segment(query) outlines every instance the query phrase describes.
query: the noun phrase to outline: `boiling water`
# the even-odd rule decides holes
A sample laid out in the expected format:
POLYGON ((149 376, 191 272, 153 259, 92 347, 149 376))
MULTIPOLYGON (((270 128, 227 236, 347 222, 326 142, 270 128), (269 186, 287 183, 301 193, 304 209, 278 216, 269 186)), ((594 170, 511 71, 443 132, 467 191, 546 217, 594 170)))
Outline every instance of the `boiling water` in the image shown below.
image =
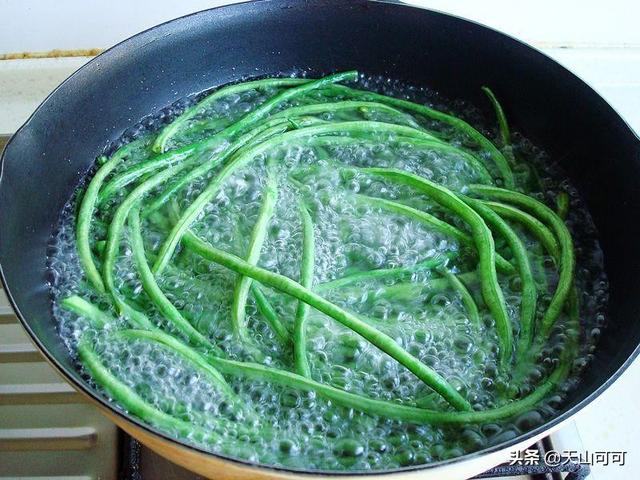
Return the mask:
MULTIPOLYGON (((448 380, 478 410, 492 408, 528 394, 554 369, 568 336, 567 315, 562 313, 546 346, 521 367, 516 379, 499 375, 494 346, 498 343, 493 319, 484 306, 478 284, 470 286, 482 313, 481 332, 476 332, 459 295, 449 288, 434 288, 440 277, 434 270, 418 269, 404 277, 362 282, 326 291, 320 285, 359 271, 412 266, 429 259, 442 259, 453 273, 474 271, 475 257, 458 242, 419 223, 359 201, 361 194, 394 200, 437 215, 463 228, 457 219, 414 190, 369 176, 335 168, 336 162, 348 166, 388 166, 415 173, 458 192, 480 179, 476 170, 461 156, 422 150, 382 135, 373 142, 316 148, 300 143, 282 146, 273 154, 278 185, 276 207, 258 265, 296 280, 299 276, 302 246, 302 227, 297 202, 303 198, 313 218, 315 245, 314 288, 336 304, 359 315, 448 380)), ((213 432, 208 438, 172 433, 204 449, 255 462, 294 468, 333 470, 379 470, 433 462, 463 455, 513 438, 554 417, 589 360, 605 318, 607 284, 595 228, 577 193, 550 158, 516 133, 513 140, 513 169, 518 185, 553 207, 557 192, 567 191, 571 198, 568 224, 576 244, 577 265, 575 284, 580 294, 580 351, 569 378, 534 409, 515 418, 487 424, 459 426, 417 425, 376 417, 336 405, 321 396, 240 376, 225 377, 248 410, 239 413, 209 379, 179 356, 144 341, 109 340, 83 318, 59 308, 57 301, 75 292, 108 310, 111 304, 87 285, 78 261, 74 239, 75 199, 64 211, 54 237, 50 262, 54 308, 60 334, 74 356, 79 338, 84 332, 95 337, 95 348, 106 367, 154 407, 213 432)), ((230 310, 237 274, 181 249, 158 282, 165 294, 192 324, 231 359, 253 361, 257 346, 262 352, 261 363, 293 371, 292 350, 275 336, 250 297, 246 310, 252 346, 242 346, 231 333, 230 310)), ((313 379, 358 394, 436 410, 452 408, 401 365, 338 322, 312 309, 307 322, 308 356, 313 379)), ((264 158, 256 158, 251 164, 235 172, 192 227, 192 232, 221 249, 243 257, 260 208, 267 175, 264 158)), ((274 90, 227 96, 190 120, 191 129, 172 138, 170 146, 179 147, 217 132, 278 91, 274 90), (217 122, 203 122, 213 116, 217 122)), ((495 131, 468 105, 444 102, 430 92, 380 79, 362 78, 359 87, 428 103, 462 116, 493 138, 495 131)), ((126 234, 116 264, 116 288, 166 331, 173 331, 145 294, 137 276, 126 234)), ((539 288, 538 321, 549 302, 557 276, 552 260, 528 232, 512 225, 526 244, 539 288)), ((149 157, 155 130, 193 100, 186 100, 146 122, 124 139, 137 145, 115 173, 149 157)), ((520 297, 519 277, 498 275, 517 340, 520 297)), ((286 327, 292 328, 298 301, 265 286, 264 291, 286 327)), ((92 230, 93 242, 102 241, 114 210, 126 193, 119 193, 99 208, 92 230)), ((167 234, 159 223, 143 222, 146 253, 153 257, 167 234)), ((176 195, 177 208, 185 209, 217 173, 215 169, 176 195)), ((322 120, 387 120, 384 113, 352 111, 317 116, 322 120)), ((424 126, 448 136, 450 142, 468 146, 470 141, 450 128, 424 118, 415 117, 424 126)), ((318 94, 310 94, 286 106, 324 101, 318 94)), ((497 250, 509 259, 509 251, 496 236, 497 250)))

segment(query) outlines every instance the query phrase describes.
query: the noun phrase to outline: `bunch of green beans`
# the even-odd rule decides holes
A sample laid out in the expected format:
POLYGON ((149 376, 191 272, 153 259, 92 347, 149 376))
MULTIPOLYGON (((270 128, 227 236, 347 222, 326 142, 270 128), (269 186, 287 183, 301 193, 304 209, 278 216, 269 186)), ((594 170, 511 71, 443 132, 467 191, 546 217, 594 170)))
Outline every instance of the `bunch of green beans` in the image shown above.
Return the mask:
MULTIPOLYGON (((416 287, 436 291, 450 289, 461 298, 475 335, 484 335, 483 311, 491 315, 498 339, 497 355, 503 375, 524 360, 533 344, 545 344, 560 314, 568 307, 574 318, 578 307, 573 282, 575 263, 572 237, 564 222, 570 201, 564 192, 558 199, 558 214, 536 199, 517 190, 509 161, 513 159, 509 129, 503 109, 490 89, 483 87, 496 111, 500 135, 500 148, 462 119, 424 105, 338 84, 357 81, 357 71, 334 74, 320 79, 271 78, 223 87, 204 98, 162 129, 151 143, 149 158, 131 166, 126 163, 137 143, 126 145, 102 162, 83 194, 76 222, 77 252, 88 283, 122 320, 75 295, 61 300, 61 306, 88 320, 92 328, 120 341, 146 341, 181 356, 238 409, 251 417, 251 410, 230 387, 225 377, 242 376, 315 393, 336 403, 369 414, 413 423, 436 424, 482 423, 512 417, 533 408, 569 374, 576 338, 563 354, 555 370, 528 396, 483 411, 474 411, 469 401, 445 378, 367 320, 329 300, 327 293, 350 289, 364 291, 380 280, 397 282, 385 285, 377 294, 416 296, 416 287), (344 173, 407 188, 429 198, 439 208, 429 212, 395 198, 376 197, 361 193, 351 193, 350 202, 418 223, 471 251, 475 269, 464 274, 450 268, 456 253, 417 260, 414 265, 360 271, 314 285, 316 231, 313 206, 304 199, 310 187, 288 172, 288 179, 299 196, 298 215, 302 233, 299 279, 293 279, 258 266, 279 197, 282 149, 292 145, 303 145, 316 150, 319 161, 344 173), (306 321, 311 308, 323 313, 394 359, 448 403, 450 409, 437 411, 355 394, 314 380, 307 349, 306 321), (162 275, 169 269, 178 268, 175 252, 180 246, 193 255, 234 272, 236 279, 232 296, 230 322, 236 342, 247 347, 256 363, 227 359, 222 348, 195 327, 162 289, 162 275), (262 161, 268 173, 261 196, 262 202, 245 251, 240 257, 216 247, 196 235, 191 228, 236 171, 262 161), (331 158, 331 148, 354 145, 375 145, 379 141, 408 144, 416 150, 457 156, 471 166, 479 183, 459 192, 409 171, 394 168, 345 166, 331 158), (558 281, 547 309, 542 314, 530 256, 515 226, 522 227, 543 246, 558 268, 558 281), (260 363, 264 357, 245 318, 249 299, 294 360, 290 371, 260 363), (136 275, 150 303, 164 321, 155 325, 146 314, 115 282, 116 262, 127 232, 136 275), (207 109, 225 97, 255 90, 276 92, 269 98, 234 121, 206 115, 207 109), (501 276, 519 276, 521 296, 517 335, 514 330, 499 280, 501 276), (292 326, 283 320, 265 292, 266 286, 298 302, 292 326), (447 124, 468 141, 461 147, 424 126, 423 118, 447 124), (116 203, 103 239, 92 235, 96 212, 115 199, 116 203), (147 252, 143 226, 147 221, 166 235, 157 247, 147 252), (178 193, 199 184, 199 195, 182 210, 176 200, 178 193), (420 286, 403 280, 425 270, 437 277, 420 286), (217 131, 192 144, 180 145, 183 134, 217 131), (477 302, 471 291, 478 285, 483 302, 477 302), (352 116, 347 119, 327 120, 326 114, 352 116), (505 242, 508 250, 497 252, 496 239, 505 242), (310 103, 305 96, 313 92, 315 100, 310 103)), ((147 402, 105 366, 87 333, 78 342, 79 359, 97 383, 133 414, 158 426, 193 435, 207 441, 217 441, 216 434, 172 416, 147 402)))

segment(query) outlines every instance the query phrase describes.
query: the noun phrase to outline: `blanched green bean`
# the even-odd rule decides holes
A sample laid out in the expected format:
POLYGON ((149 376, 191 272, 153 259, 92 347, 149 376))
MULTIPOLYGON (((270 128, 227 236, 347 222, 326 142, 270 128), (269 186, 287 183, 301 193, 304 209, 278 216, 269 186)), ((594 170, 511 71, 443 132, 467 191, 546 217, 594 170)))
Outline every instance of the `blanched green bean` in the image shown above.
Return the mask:
POLYGON ((498 283, 495 265, 495 246, 491 232, 481 217, 447 188, 418 176, 401 170, 382 168, 359 168, 354 170, 364 173, 378 176, 413 187, 429 196, 435 201, 457 215, 470 227, 472 236, 478 252, 482 291, 484 300, 495 320, 501 349, 499 353, 501 366, 505 369, 511 357, 513 345, 511 323, 507 313, 503 293, 498 283))
POLYGON ((511 402, 499 407, 482 411, 468 411, 448 412, 429 410, 382 400, 378 400, 348 392, 313 380, 294 373, 257 364, 233 361, 209 356, 210 362, 223 373, 230 375, 240 375, 264 381, 270 381, 281 385, 306 391, 312 391, 340 405, 370 414, 408 422, 414 424, 454 424, 461 425, 468 424, 485 423, 512 417, 528 411, 549 394, 557 384, 563 380, 569 370, 570 360, 562 361, 548 379, 539 386, 529 395, 522 399, 511 402))
POLYGON ((183 335, 193 344, 209 348, 215 348, 210 341, 192 326, 164 294, 158 285, 148 265, 145 252, 144 243, 141 232, 140 218, 138 206, 131 209, 129 216, 130 238, 134 261, 142 284, 145 291, 154 304, 168 321, 183 335))
POLYGON ((342 288, 355 283, 375 280, 390 279, 397 278, 424 270, 430 270, 439 267, 448 261, 454 255, 448 255, 444 254, 426 260, 407 267, 402 267, 368 270, 350 274, 333 280, 322 283, 316 286, 314 290, 317 292, 324 292, 342 288))
POLYGON ((432 138, 429 134, 404 126, 380 122, 354 121, 352 122, 337 122, 302 128, 277 135, 257 145, 245 147, 236 152, 220 172, 188 207, 176 223, 161 247, 156 261, 153 267, 153 272, 157 275, 161 274, 169 261, 182 236, 189 227, 199 216, 204 208, 218 192, 228 178, 238 170, 246 165, 256 157, 278 146, 300 139, 337 132, 346 134, 375 131, 386 133, 396 133, 410 131, 416 135, 432 138))
POLYGON ((567 215, 568 215, 570 199, 568 193, 563 191, 559 193, 556 200, 557 206, 557 214, 562 220, 566 220, 567 215))
POLYGON ((270 326, 280 339, 280 340, 286 344, 291 341, 291 335, 287 329, 282 323, 275 310, 260 287, 257 282, 253 281, 251 285, 251 293, 252 293, 258 310, 265 318, 270 326))
POLYGON ((470 404, 440 375, 429 367, 423 364, 396 343, 392 338, 369 325, 361 320, 355 315, 339 307, 287 277, 280 275, 250 264, 236 256, 218 249, 201 240, 188 231, 182 241, 194 252, 211 261, 215 262, 240 274, 247 275, 260 282, 301 300, 354 331, 399 362, 426 384, 432 388, 458 410, 470 410, 470 404))
POLYGON ((557 286, 548 308, 543 317, 541 328, 541 333, 544 338, 548 336, 556 320, 563 308, 572 286, 575 267, 575 257, 572 237, 564 222, 548 207, 537 200, 524 194, 494 187, 479 185, 474 185, 469 187, 472 192, 511 203, 527 209, 552 228, 560 246, 559 271, 559 278, 557 286))
MULTIPOLYGON (((302 227, 303 236, 302 241, 302 253, 299 284, 304 288, 311 289, 313 280, 315 259, 315 249, 314 228, 312 219, 304 203, 300 200, 299 205, 299 210, 302 227)), ((299 299, 295 316, 293 339, 294 345, 294 361, 297 373, 310 378, 311 374, 306 351, 306 336, 305 325, 310 305, 299 299)))
POLYGON ((466 197, 462 197, 464 201, 480 214, 486 222, 490 224, 506 241, 514 256, 522 284, 522 291, 520 309, 520 335, 516 352, 517 359, 521 361, 529 348, 532 340, 537 301, 537 290, 526 248, 518 236, 500 216, 480 201, 466 197))
POLYGON ((98 292, 105 292, 105 287, 100 274, 94 262, 89 239, 91 224, 94 210, 96 205, 100 190, 105 180, 109 175, 139 143, 134 141, 122 147, 112 155, 112 157, 101 166, 89 183, 84 193, 77 216, 76 227, 76 240, 79 260, 89 281, 98 292))
POLYGON ((507 120, 503 108, 490 88, 484 86, 480 88, 486 94, 490 101, 495 111, 498 122, 503 147, 509 147, 511 144, 510 132, 507 120))
MULTIPOLYGON (((400 203, 382 198, 366 196, 367 195, 356 194, 355 197, 357 201, 408 217, 430 226, 444 234, 454 238, 466 246, 475 247, 473 238, 467 233, 462 231, 456 227, 428 213, 400 203)), ((510 274, 515 273, 514 267, 500 255, 496 252, 496 267, 503 272, 510 274)))
POLYGON ((393 105, 448 124, 452 126, 469 137, 490 154, 498 169, 506 186, 510 188, 514 185, 513 174, 509 165, 503 154, 497 149, 494 144, 470 125, 461 119, 436 110, 423 105, 408 101, 367 91, 357 90, 349 87, 338 85, 333 85, 325 89, 329 92, 335 92, 341 94, 363 98, 369 98, 376 101, 393 105))
POLYGON ((112 178, 104 187, 100 192, 98 199, 98 205, 102 205, 115 194, 120 192, 130 184, 147 174, 158 170, 161 168, 173 165, 183 161, 188 162, 189 165, 193 165, 198 162, 200 154, 208 148, 213 148, 215 145, 207 145, 211 143, 221 144, 221 141, 212 142, 208 139, 198 144, 189 145, 179 150, 168 152, 136 164, 112 178))
POLYGON ((234 142, 223 152, 219 156, 215 156, 206 162, 189 171, 170 185, 147 206, 143 211, 143 216, 146 217, 166 204, 175 193, 200 178, 219 165, 231 155, 243 146, 258 144, 264 141, 274 135, 284 133, 288 128, 287 122, 283 121, 267 122, 261 127, 258 127, 249 133, 244 135, 234 142))
POLYGON ((126 315, 129 319, 136 318, 140 319, 142 314, 129 307, 119 294, 115 286, 113 274, 116 260, 120 247, 122 232, 130 211, 139 201, 143 197, 150 191, 165 181, 173 177, 186 167, 184 164, 178 164, 156 174, 151 178, 138 186, 128 195, 118 207, 115 212, 108 230, 106 247, 103 257, 102 276, 106 290, 113 298, 121 313, 126 315))
POLYGON ((118 331, 111 333, 111 337, 126 339, 142 339, 160 344, 170 351, 177 354, 185 359, 204 375, 229 398, 236 402, 240 401, 235 393, 228 384, 222 375, 207 361, 205 357, 172 336, 159 330, 144 330, 128 329, 118 331))
POLYGON ((551 256, 557 261, 560 256, 560 250, 557 242, 552 232, 541 222, 536 218, 529 214, 513 206, 498 202, 484 201, 483 203, 493 210, 501 216, 519 223, 525 227, 536 237, 551 256))
POLYGON ((311 82, 312 80, 307 79, 287 78, 269 78, 255 81, 238 83, 233 85, 226 86, 215 91, 196 104, 186 110, 172 122, 165 127, 157 137, 153 145, 153 150, 159 153, 166 150, 166 145, 175 134, 183 127, 185 123, 198 114, 198 112, 204 109, 215 102, 227 96, 244 92, 255 89, 281 87, 288 87, 295 86, 311 82))
POLYGON ((469 316, 469 319, 473 325, 477 332, 479 332, 481 328, 481 321, 479 311, 475 301, 469 291, 460 279, 454 274, 445 268, 441 268, 439 271, 448 281, 452 287, 460 296, 469 316))
POLYGON ((162 429, 177 433, 183 436, 206 442, 218 439, 214 433, 192 423, 178 419, 154 407, 137 394, 132 388, 125 384, 112 374, 103 364, 98 355, 92 348, 89 341, 81 339, 78 344, 78 354, 84 366, 90 373, 93 379, 100 385, 129 412, 143 420, 162 429))
POLYGON ((76 295, 72 295, 65 298, 59 304, 67 310, 71 311, 89 320, 93 327, 101 330, 106 325, 115 323, 115 319, 110 315, 104 312, 94 305, 86 300, 76 295))
MULTIPOLYGON (((262 193, 262 204, 250 238, 246 257, 246 261, 255 266, 259 260, 264 242, 266 238, 269 224, 273 215, 278 194, 278 190, 277 183, 273 169, 270 169, 266 183, 262 193)), ((252 281, 250 277, 244 276, 240 276, 237 281, 235 288, 231 310, 231 314, 233 330, 240 340, 247 341, 248 337, 245 319, 246 302, 252 281)))
MULTIPOLYGON (((409 143, 413 147, 419 150, 434 151, 438 151, 443 153, 456 155, 464 159, 476 172, 479 176, 479 182, 490 184, 494 184, 493 178, 481 160, 475 155, 467 151, 452 145, 443 142, 436 137, 430 132, 414 128, 414 131, 409 130, 401 131, 396 134, 387 140, 391 143, 409 143), (422 132, 427 133, 430 137, 423 137, 422 132)), ((316 148, 357 144, 366 144, 369 146, 374 146, 379 144, 379 140, 374 138, 366 132, 362 132, 357 137, 341 136, 320 136, 311 138, 305 140, 304 145, 316 148)))

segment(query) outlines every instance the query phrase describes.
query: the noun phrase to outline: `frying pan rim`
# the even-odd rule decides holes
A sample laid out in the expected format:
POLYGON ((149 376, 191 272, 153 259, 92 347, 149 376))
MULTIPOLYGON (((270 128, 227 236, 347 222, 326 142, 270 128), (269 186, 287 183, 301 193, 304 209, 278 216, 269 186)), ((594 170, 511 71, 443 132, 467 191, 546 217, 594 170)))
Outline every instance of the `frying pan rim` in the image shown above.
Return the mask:
MULTIPOLYGON (((225 461, 229 461, 244 467, 262 470, 270 470, 281 473, 310 476, 382 476, 445 467, 508 449, 551 429, 574 416, 595 400, 619 378, 640 354, 640 342, 618 369, 581 401, 544 424, 514 438, 489 447, 454 458, 426 464, 375 471, 361 471, 308 470, 298 468, 282 467, 251 462, 210 451, 181 441, 123 411, 84 381, 77 381, 48 351, 30 326, 14 299, 5 277, 4 269, 0 263, 0 279, 10 304, 22 326, 47 360, 68 382, 120 418, 149 433, 181 448, 185 448, 204 455, 211 455, 225 461)), ((135 39, 139 40, 153 31, 172 23, 209 12, 224 9, 237 8, 247 4, 293 4, 292 0, 245 0, 198 11, 157 24, 115 44, 90 60, 75 71, 55 88, 39 105, 24 123, 12 136, 7 143, 0 158, 0 189, 2 185, 5 161, 15 138, 28 128, 33 118, 42 110, 52 97, 79 73, 101 58, 135 39)), ((640 142, 640 137, 618 111, 592 87, 580 77, 537 48, 510 35, 478 22, 439 10, 421 7, 413 4, 400 3, 395 0, 357 0, 347 6, 371 3, 386 4, 399 9, 421 9, 436 15, 452 18, 459 22, 466 23, 478 28, 488 30, 533 51, 564 71, 565 74, 584 84, 602 103, 612 111, 636 140, 640 142)), ((340 0, 306 0, 304 4, 323 3, 334 3, 341 6, 348 7, 340 0)))

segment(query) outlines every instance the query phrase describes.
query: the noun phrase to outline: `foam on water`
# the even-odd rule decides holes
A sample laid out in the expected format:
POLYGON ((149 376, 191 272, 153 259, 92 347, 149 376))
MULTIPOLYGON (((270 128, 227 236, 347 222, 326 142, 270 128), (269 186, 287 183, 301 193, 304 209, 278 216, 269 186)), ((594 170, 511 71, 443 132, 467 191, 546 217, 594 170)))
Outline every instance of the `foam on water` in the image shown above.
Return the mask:
MULTIPOLYGON (((52 244, 50 262, 54 313, 61 335, 73 356, 82 333, 94 334, 95 347, 106 367, 152 405, 215 434, 205 439, 173 433, 208 450, 255 462, 297 468, 335 470, 377 470, 420 464, 455 457, 508 440, 552 418, 589 361, 604 323, 608 287, 596 230, 577 193, 551 159, 516 133, 514 137, 515 174, 518 184, 552 206, 559 191, 568 191, 572 204, 567 222, 576 242, 577 268, 575 283, 580 293, 580 352, 571 375, 551 396, 520 417, 487 424, 460 426, 417 425, 372 416, 338 406, 320 396, 240 376, 225 376, 238 397, 255 415, 237 415, 213 383, 184 359, 144 341, 118 341, 94 331, 85 319, 60 308, 58 301, 75 292, 116 315, 108 300, 88 287, 78 261, 74 240, 75 204, 73 200, 63 213, 52 244), (539 173, 540 185, 531 173, 533 166, 539 173)), ((441 217, 463 229, 461 221, 414 190, 362 174, 335 168, 336 162, 344 166, 387 166, 415 173, 458 192, 480 179, 478 172, 460 155, 416 148, 409 143, 382 134, 370 140, 317 148, 303 141, 277 147, 272 153, 278 181, 278 199, 258 265, 298 281, 301 263, 302 229, 297 200, 303 198, 314 221, 315 253, 314 287, 359 271, 412 266, 425 260, 450 257, 447 266, 455 274, 475 270, 475 255, 453 239, 411 219, 357 201, 357 194, 393 199, 441 217)), ((505 396, 524 397, 551 372, 568 337, 567 315, 561 315, 546 346, 522 368, 517 386, 497 372, 495 322, 485 308, 478 283, 471 283, 471 292, 481 310, 482 323, 478 334, 459 295, 449 288, 434 287, 441 278, 434 270, 416 270, 398 278, 360 281, 322 294, 396 340, 398 344, 446 378, 478 411, 505 404, 505 396)), ((394 360, 345 327, 321 313, 311 309, 307 323, 308 355, 313 379, 371 397, 440 410, 450 409, 446 402, 394 360)), ((158 282, 164 293, 191 324, 234 360, 253 360, 252 351, 241 346, 232 333, 230 308, 238 275, 180 248, 158 282)), ((265 156, 234 172, 192 227, 194 233, 221 249, 244 257, 261 204, 267 176, 265 156)), ((198 112, 187 124, 192 127, 171 139, 170 148, 188 144, 220 130, 277 92, 273 89, 229 96, 198 112)), ((134 266, 128 235, 124 236, 115 267, 116 288, 156 324, 177 336, 144 292, 134 266)), ((265 356, 264 363, 293 371, 292 349, 278 340, 250 297, 246 310, 249 335, 265 356)), ((379 78, 361 78, 359 87, 428 103, 454 112, 476 126, 486 124, 477 111, 465 104, 445 103, 431 92, 379 78)), ((530 253, 536 280, 552 292, 558 278, 552 261, 528 232, 513 224, 530 253)), ((518 276, 499 276, 516 337, 519 326, 520 285, 518 276)), ((138 143, 115 173, 149 158, 154 134, 141 127, 129 136, 138 143)), ((264 291, 285 326, 292 328, 298 301, 265 286, 264 291)), ((121 191, 98 209, 91 242, 100 245, 116 206, 128 191, 121 191)), ((166 235, 166 225, 144 220, 143 231, 148 258, 152 261, 166 235)), ((185 210, 219 171, 218 167, 176 194, 177 208, 185 210)), ((354 111, 318 114, 319 120, 356 120, 397 121, 384 112, 354 111)), ((418 123, 459 145, 471 145, 469 139, 443 124, 416 115, 418 123)), ((316 92, 290 102, 287 106, 329 101, 316 92)), ((163 113, 159 126, 193 102, 186 101, 163 113)), ((539 295, 538 318, 550 302, 550 293, 539 295)), ((495 239, 499 252, 508 259, 512 256, 499 238, 495 239)), ((484 158, 486 166, 492 171, 491 159, 484 158)), ((168 220, 168 210, 159 213, 168 220)))

